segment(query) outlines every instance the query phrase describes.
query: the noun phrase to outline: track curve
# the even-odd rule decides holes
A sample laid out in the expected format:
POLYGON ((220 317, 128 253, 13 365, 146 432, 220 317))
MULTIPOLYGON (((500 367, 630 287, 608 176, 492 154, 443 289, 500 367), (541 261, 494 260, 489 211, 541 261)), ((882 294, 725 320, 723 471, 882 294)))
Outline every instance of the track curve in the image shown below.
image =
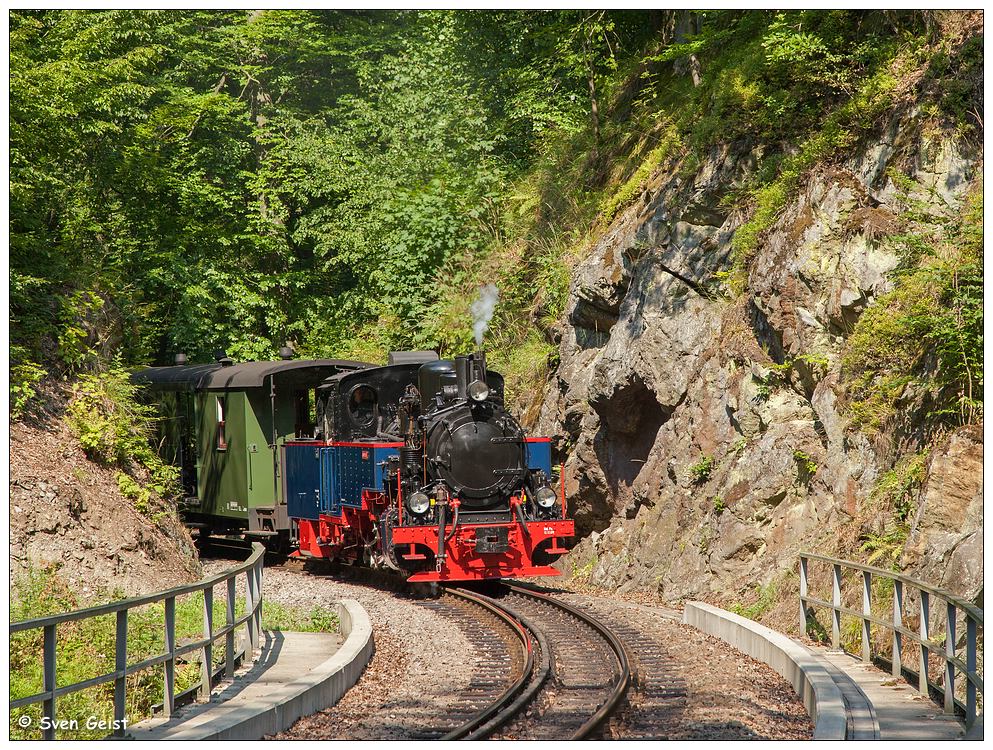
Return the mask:
POLYGON ((476 600, 489 603, 519 623, 531 639, 531 672, 515 681, 515 688, 481 711, 461 728, 446 735, 444 739, 584 739, 593 736, 623 703, 631 680, 631 670, 624 645, 612 630, 591 614, 555 598, 509 584, 502 584, 494 598, 471 594, 476 600))

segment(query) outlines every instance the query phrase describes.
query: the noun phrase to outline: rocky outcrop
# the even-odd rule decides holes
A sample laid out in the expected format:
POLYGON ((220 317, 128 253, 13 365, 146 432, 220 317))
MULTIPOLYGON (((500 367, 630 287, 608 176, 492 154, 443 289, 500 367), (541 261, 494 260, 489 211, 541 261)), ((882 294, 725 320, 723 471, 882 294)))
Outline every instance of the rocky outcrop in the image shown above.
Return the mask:
MULTIPOLYGON (((891 288, 890 274, 900 261, 879 238, 894 229, 898 191, 888 171, 894 167, 917 181, 914 197, 938 211, 956 211, 980 159, 952 134, 926 135, 915 112, 900 114, 849 158, 814 171, 765 235, 751 266, 745 295, 731 296, 720 281, 731 264, 731 239, 745 217, 727 210, 722 198, 752 173, 761 154, 727 148, 713 151, 690 180, 672 165, 658 173, 640 200, 619 215, 574 274, 566 319, 560 330, 560 361, 542 405, 539 430, 559 437, 555 447, 565 463, 566 487, 582 540, 560 564, 567 570, 582 570, 594 585, 620 589, 651 588, 666 598, 697 597, 766 583, 794 565, 802 548, 835 549, 839 529, 859 513, 880 473, 893 465, 889 450, 850 428, 839 401, 840 355, 848 333, 870 302, 891 288)), ((935 458, 912 541, 917 566, 929 580, 948 582, 961 570, 981 571, 981 537, 956 519, 943 528, 946 498, 957 496, 961 512, 981 519, 980 484, 963 487, 959 476, 975 458, 976 444, 963 434, 950 440, 947 454, 935 458)))
POLYGON ((970 600, 981 602, 983 589, 983 434, 980 426, 970 426, 954 432, 932 455, 927 480, 901 564, 918 577, 952 591, 970 600))

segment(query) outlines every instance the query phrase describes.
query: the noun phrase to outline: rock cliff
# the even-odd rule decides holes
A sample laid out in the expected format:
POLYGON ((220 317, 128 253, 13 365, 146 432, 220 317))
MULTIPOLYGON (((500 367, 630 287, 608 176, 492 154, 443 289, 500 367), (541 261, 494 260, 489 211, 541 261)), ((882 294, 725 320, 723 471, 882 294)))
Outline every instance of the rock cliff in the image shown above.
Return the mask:
MULTIPOLYGON (((849 153, 811 171, 760 241, 743 293, 731 293, 723 280, 732 263, 732 238, 747 217, 725 207, 762 159, 762 151, 745 146, 716 148, 688 177, 686 165, 675 161, 659 168, 638 199, 618 216, 573 274, 566 320, 558 327, 560 359, 542 406, 538 429, 559 437, 556 449, 565 466, 567 492, 583 539, 559 565, 599 587, 654 590, 665 599, 696 597, 723 600, 795 570, 798 551, 858 552, 852 524, 870 512, 873 487, 901 456, 921 448, 923 439, 912 431, 874 437, 851 427, 841 380, 841 356, 848 337, 863 311, 889 289, 900 258, 881 239, 907 199, 893 175, 909 177, 911 198, 941 215, 959 211, 971 182, 982 174, 982 152, 950 131, 935 130, 912 105, 894 113, 849 153)), ((914 573, 976 599, 982 591, 982 429, 971 425, 951 434, 931 452, 927 483, 915 499, 916 511, 902 564, 914 573)))

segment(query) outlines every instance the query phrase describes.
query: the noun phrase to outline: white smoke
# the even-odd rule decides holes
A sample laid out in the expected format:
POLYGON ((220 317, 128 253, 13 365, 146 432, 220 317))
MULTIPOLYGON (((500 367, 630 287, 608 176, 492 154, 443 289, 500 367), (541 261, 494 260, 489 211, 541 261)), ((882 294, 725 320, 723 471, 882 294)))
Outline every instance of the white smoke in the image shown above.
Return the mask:
POLYGON ((499 291, 493 283, 480 287, 478 296, 471 306, 471 312, 473 316, 473 329, 477 347, 481 347, 484 335, 492 318, 499 299, 499 291))

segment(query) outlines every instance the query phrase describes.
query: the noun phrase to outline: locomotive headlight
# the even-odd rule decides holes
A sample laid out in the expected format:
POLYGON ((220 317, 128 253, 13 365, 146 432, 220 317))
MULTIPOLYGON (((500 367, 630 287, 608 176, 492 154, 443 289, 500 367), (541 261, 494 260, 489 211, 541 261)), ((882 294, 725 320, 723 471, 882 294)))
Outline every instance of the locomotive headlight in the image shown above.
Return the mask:
POLYGON ((422 515, 430 508, 430 501, 427 495, 422 492, 414 492, 407 497, 406 503, 408 510, 417 515, 422 515))
POLYGON ((551 507, 555 504, 556 498, 556 493, 550 487, 546 486, 537 490, 534 495, 535 500, 539 506, 546 509, 551 507))
POLYGON ((484 382, 477 380, 471 383, 467 388, 468 394, 474 401, 481 402, 487 398, 489 394, 489 388, 484 382))

